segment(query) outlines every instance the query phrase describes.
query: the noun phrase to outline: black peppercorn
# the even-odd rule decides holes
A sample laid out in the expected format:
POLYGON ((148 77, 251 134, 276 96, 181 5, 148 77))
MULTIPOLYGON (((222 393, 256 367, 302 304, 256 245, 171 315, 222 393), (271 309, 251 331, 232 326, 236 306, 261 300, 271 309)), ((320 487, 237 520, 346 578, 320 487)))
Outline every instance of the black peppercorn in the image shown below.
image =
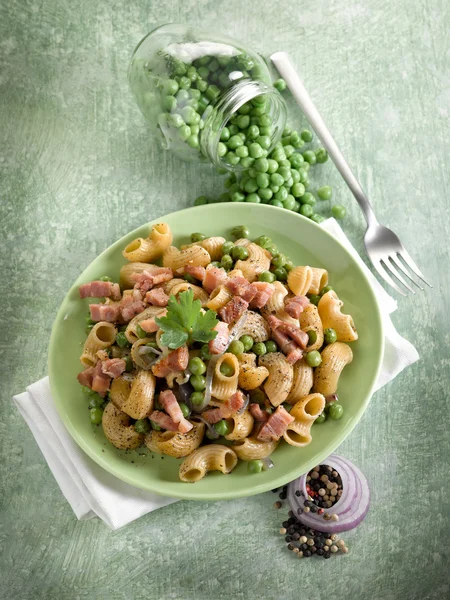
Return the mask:
POLYGON ((327 552, 324 552, 323 557, 326 559, 330 558, 331 554, 328 550, 327 552))
POLYGON ((292 538, 290 537, 292 536, 289 535, 285 536, 285 540, 286 542, 290 542, 292 538))

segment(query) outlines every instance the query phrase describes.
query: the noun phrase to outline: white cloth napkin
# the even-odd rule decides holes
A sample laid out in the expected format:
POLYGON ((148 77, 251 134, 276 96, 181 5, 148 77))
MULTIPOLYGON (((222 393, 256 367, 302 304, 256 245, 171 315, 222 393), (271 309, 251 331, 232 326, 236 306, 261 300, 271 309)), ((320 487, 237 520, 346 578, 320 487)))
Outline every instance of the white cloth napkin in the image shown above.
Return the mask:
MULTIPOLYGON (((155 495, 130 486, 104 470, 85 454, 70 437, 57 413, 51 395, 48 376, 26 388, 27 391, 14 397, 14 401, 34 436, 62 492, 69 503, 78 519, 89 519, 98 515, 111 529, 118 529, 145 514, 175 501, 175 499, 155 495)), ((418 360, 419 356, 414 347, 397 333, 388 314, 397 309, 397 303, 386 292, 367 268, 335 220, 329 219, 321 225, 342 243, 352 254, 362 267, 370 281, 377 296, 383 317, 385 332, 385 349, 383 362, 376 388, 378 389, 390 381, 407 366, 418 360)))

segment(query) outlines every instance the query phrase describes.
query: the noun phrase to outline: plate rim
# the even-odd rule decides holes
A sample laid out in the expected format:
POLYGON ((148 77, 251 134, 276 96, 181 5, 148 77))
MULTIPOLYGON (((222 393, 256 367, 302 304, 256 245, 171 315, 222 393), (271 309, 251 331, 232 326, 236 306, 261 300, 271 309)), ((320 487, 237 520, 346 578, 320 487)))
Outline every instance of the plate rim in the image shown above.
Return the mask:
MULTIPOLYGON (((195 492, 195 486, 185 486, 189 493, 184 494, 180 486, 180 491, 170 492, 170 496, 177 499, 211 501, 228 500, 256 495, 284 485, 319 464, 335 451, 351 433, 363 416, 372 398, 384 357, 385 345, 384 324, 378 300, 369 279, 350 251, 336 238, 332 234, 310 219, 290 211, 290 217, 302 219, 310 226, 319 230, 334 242, 338 244, 365 280, 371 297, 376 308, 376 318, 380 335, 380 345, 378 351, 376 367, 369 391, 358 410, 357 414, 337 436, 331 450, 319 451, 301 468, 294 468, 270 481, 254 485, 247 489, 232 491, 224 489, 219 492, 195 492)), ((64 296, 53 323, 49 342, 47 363, 50 387, 53 403, 66 429, 81 450, 97 464, 118 479, 136 488, 162 496, 168 497, 164 489, 164 482, 155 486, 141 485, 126 471, 119 473, 111 466, 106 458, 93 452, 84 438, 72 424, 65 411, 56 390, 55 375, 52 364, 57 325, 64 317, 66 304, 73 293, 82 283, 86 271, 91 267, 92 263, 123 244, 122 240, 132 234, 137 235, 140 229, 166 219, 176 214, 188 212, 214 211, 216 206, 223 203, 195 206, 171 212, 151 220, 126 233, 106 248, 87 265, 72 284, 64 296)), ((233 207, 238 213, 244 205, 249 210, 260 210, 279 211, 274 214, 286 214, 286 209, 269 205, 259 205, 252 207, 245 203, 236 203, 233 207)))

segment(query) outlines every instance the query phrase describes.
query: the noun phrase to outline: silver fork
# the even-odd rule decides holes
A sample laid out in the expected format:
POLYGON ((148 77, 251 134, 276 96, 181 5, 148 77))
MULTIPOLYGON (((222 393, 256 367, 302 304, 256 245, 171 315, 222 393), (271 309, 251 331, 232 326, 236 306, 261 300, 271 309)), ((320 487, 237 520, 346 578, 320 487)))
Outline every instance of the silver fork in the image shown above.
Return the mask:
POLYGON ((392 231, 378 222, 371 205, 361 186, 350 168, 306 90, 286 52, 277 52, 270 57, 272 61, 280 74, 285 80, 292 94, 320 139, 361 208, 365 217, 367 225, 364 241, 367 253, 378 274, 401 295, 406 296, 404 291, 393 278, 393 277, 410 292, 414 294, 414 290, 405 279, 406 278, 422 291, 423 289, 413 276, 411 272, 430 287, 432 287, 404 247, 397 235, 392 231))

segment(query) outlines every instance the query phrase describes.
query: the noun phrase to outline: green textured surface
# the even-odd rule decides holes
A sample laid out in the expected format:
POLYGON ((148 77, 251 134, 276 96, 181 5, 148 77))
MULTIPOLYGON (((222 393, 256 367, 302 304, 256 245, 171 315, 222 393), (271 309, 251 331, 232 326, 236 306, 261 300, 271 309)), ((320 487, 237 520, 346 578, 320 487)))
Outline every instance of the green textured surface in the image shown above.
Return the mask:
MULTIPOLYGON (((389 2, 385 0, 296 2, 183 1, 88 2, 14 0, 2 3, 0 21, 0 268, 2 276, 0 446, 0 598, 190 599, 367 598, 374 600, 420 600, 449 598, 449 458, 449 286, 448 149, 450 109, 449 76, 450 7, 445 0, 389 2), (45 463, 28 428, 10 402, 11 396, 46 373, 46 348, 56 310, 74 279, 106 246, 141 223, 189 204, 196 195, 217 191, 221 181, 209 168, 182 164, 149 143, 144 123, 127 90, 126 66, 133 47, 147 31, 162 22, 186 18, 193 24, 226 24, 226 32, 268 54, 281 48, 291 53, 311 93, 373 201, 381 220, 394 228, 434 283, 434 290, 401 300, 393 322, 419 349, 423 359, 377 394, 359 426, 338 450, 364 470, 373 491, 373 505, 363 525, 345 536, 351 554, 324 562, 294 559, 277 533, 281 517, 273 508, 272 493, 230 502, 208 503, 179 502, 146 516, 113 534, 100 521, 77 522, 45 463)), ((321 180, 331 183, 349 212, 344 229, 360 251, 364 220, 332 165, 325 165, 321 180)), ((297 113, 290 102, 291 122, 297 113)))

